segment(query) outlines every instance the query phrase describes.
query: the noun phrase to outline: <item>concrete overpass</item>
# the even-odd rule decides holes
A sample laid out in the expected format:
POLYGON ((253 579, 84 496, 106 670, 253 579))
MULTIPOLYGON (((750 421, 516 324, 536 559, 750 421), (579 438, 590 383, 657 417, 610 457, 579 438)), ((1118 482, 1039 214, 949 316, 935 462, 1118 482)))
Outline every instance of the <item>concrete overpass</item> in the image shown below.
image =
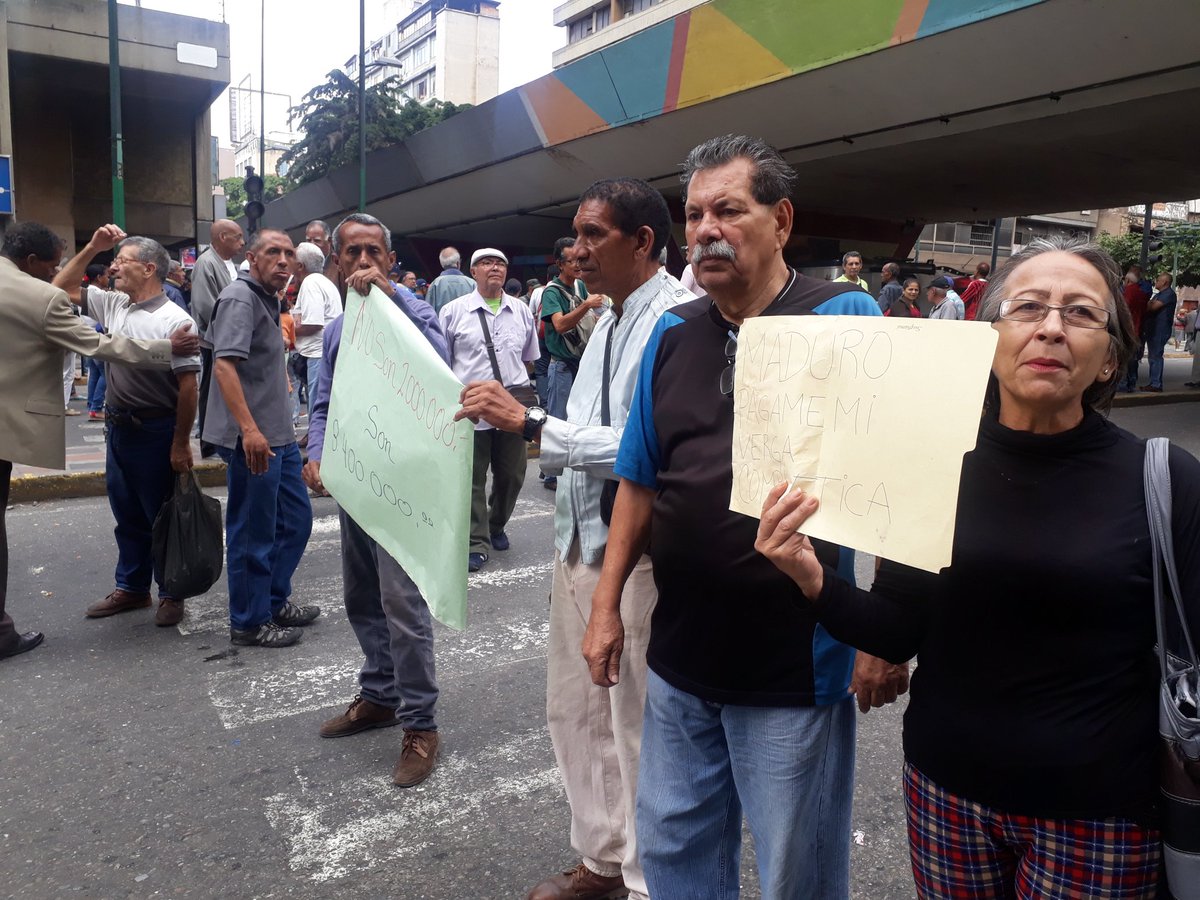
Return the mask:
MULTIPOLYGON (((712 135, 735 131, 757 134, 781 149, 800 174, 794 257, 829 258, 844 239, 880 257, 906 253, 923 222, 989 218, 1041 209, 1076 209, 1144 202, 1148 198, 1200 196, 1200 116, 1200 4, 1192 0, 825 0, 714 0, 622 41, 368 158, 369 210, 423 252, 441 241, 544 251, 568 226, 579 191, 596 178, 628 173, 648 179, 670 197, 679 197, 678 166, 690 147, 712 135)), ((356 206, 357 170, 348 167, 270 204, 264 224, 296 230, 313 217, 335 219, 356 206)))
MULTIPOLYGON (((13 156, 16 219, 42 221, 73 246, 88 239, 96 226, 112 220, 108 73, 109 69, 107 4, 101 0, 0 0, 0 152, 13 156)), ((154 237, 170 247, 207 236, 212 214, 213 168, 209 106, 229 82, 229 37, 224 24, 121 5, 119 14, 127 231, 154 237), (181 53, 180 44, 211 49, 205 64, 188 63, 188 47, 181 53)))

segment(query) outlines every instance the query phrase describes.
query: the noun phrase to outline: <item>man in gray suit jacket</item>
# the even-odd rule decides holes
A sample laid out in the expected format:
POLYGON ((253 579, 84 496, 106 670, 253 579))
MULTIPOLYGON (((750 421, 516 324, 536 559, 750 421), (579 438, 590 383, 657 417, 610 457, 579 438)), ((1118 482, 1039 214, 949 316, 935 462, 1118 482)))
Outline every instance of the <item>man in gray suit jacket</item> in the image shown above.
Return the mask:
MULTIPOLYGON (((221 219, 213 223, 210 229, 210 249, 199 256, 193 269, 192 282, 191 311, 202 340, 201 348, 202 366, 198 412, 199 433, 203 435, 214 361, 211 346, 203 342, 203 336, 207 334, 217 300, 222 290, 237 277, 236 263, 240 260, 245 246, 245 240, 241 227, 231 219, 221 219)), ((216 454, 216 446, 201 440, 201 457, 208 457, 216 454)))
MULTIPOLYGON (((65 245, 59 237, 43 225, 27 222, 8 228, 0 254, 0 334, 5 335, 5 352, 0 355, 0 504, 0 660, 30 650, 42 643, 43 635, 37 632, 18 633, 5 610, 8 572, 8 549, 4 513, 7 507, 13 462, 48 468, 65 468, 65 436, 62 397, 62 359, 64 351, 137 366, 170 369, 172 355, 193 356, 199 348, 198 337, 189 325, 174 332, 169 340, 145 341, 99 333, 72 312, 67 293, 49 283, 57 271, 65 245)), ((126 235, 115 224, 99 228, 83 252, 89 260, 98 253, 109 250, 126 235)))

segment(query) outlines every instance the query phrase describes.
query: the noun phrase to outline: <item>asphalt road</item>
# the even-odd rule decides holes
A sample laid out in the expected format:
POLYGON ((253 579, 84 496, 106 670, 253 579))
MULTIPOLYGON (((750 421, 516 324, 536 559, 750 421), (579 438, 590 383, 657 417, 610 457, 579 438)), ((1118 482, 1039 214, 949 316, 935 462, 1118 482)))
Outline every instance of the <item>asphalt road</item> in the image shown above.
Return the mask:
MULTIPOLYGON (((98 621, 84 619, 83 608, 109 591, 114 560, 109 509, 103 498, 15 506, 8 511, 11 563, 9 608, 20 627, 46 631, 45 646, 0 666, 0 896, 33 900, 64 897, 519 898, 541 877, 574 861, 568 838, 568 815, 544 722, 545 646, 549 584, 552 496, 540 487, 533 464, 510 532, 513 548, 470 579, 470 627, 461 634, 438 627, 437 645, 444 752, 440 768, 424 786, 400 791, 389 783, 401 736, 396 728, 337 740, 318 739, 317 727, 353 697, 360 654, 341 605, 338 536, 333 501, 314 501, 315 530, 296 578, 297 600, 320 603, 325 613, 298 647, 277 651, 229 647, 224 586, 193 602, 179 628, 156 629, 149 609, 98 621)), ((901 703, 859 718, 858 769, 853 826, 853 893, 856 898, 912 898, 899 785, 901 703)), ((1113 420, 1142 435, 1164 434, 1200 454, 1200 405, 1184 404, 1117 410, 1113 420)), ((758 897, 751 850, 746 849, 743 897, 758 897)), ((860 579, 869 576, 871 558, 859 559, 860 579)))

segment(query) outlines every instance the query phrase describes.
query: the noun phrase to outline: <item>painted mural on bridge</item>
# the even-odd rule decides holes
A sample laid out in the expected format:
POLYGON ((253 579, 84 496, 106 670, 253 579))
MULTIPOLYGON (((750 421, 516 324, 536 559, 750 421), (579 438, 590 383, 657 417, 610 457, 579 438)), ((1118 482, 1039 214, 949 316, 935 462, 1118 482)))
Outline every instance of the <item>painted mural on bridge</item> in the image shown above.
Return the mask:
POLYGON ((587 56, 517 90, 541 145, 546 147, 704 102, 1041 3, 1047 0, 860 0, 852 5, 840 0, 714 0, 587 56))

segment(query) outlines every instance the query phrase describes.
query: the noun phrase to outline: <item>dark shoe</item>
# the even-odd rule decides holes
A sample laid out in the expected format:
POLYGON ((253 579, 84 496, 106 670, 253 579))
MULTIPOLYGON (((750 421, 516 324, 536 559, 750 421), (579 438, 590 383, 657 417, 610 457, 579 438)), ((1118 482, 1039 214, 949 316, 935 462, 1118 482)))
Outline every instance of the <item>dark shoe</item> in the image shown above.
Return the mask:
POLYGON ((299 606, 288 600, 281 609, 273 614, 273 623, 284 628, 295 628, 310 625, 320 614, 320 608, 314 605, 308 606, 299 606))
POLYGON ((6 651, 0 652, 0 659, 11 657, 24 653, 33 649, 40 645, 45 637, 43 633, 31 631, 18 636, 16 644, 10 649, 6 651))
POLYGON ((184 601, 167 598, 161 598, 155 616, 155 625, 163 627, 175 626, 182 620, 184 613, 184 601))
POLYGON ((358 695, 354 699, 345 712, 323 723, 319 730, 321 738, 334 738, 352 735, 370 729, 390 727, 400 723, 395 714, 395 710, 385 706, 379 705, 358 695))
POLYGON ((1200 388, 1200 382, 1185 382, 1184 387, 1195 389, 1193 388, 1200 388))
POLYGON ((136 609, 146 608, 152 606, 152 600, 149 592, 131 592, 117 588, 102 600, 88 607, 85 614, 90 618, 101 618, 136 609))
POLYGON ((505 532, 495 533, 490 535, 490 539, 493 550, 502 552, 507 551, 510 547, 510 542, 505 532))
POLYGON ((489 559, 488 555, 484 553, 468 553, 468 571, 472 573, 478 572, 489 559))
POLYGON ((393 783, 400 787, 412 787, 424 781, 432 772, 436 765, 440 741, 438 731, 418 731, 405 729, 401 755, 393 770, 393 783))
POLYGON ((552 490, 556 490, 557 484, 557 476, 547 476, 543 482, 543 487, 552 490))
POLYGON ((209 458, 217 455, 217 449, 216 445, 201 440, 200 444, 201 458, 209 458))
POLYGON ((1142 385, 1137 389, 1141 392, 1148 392, 1159 393, 1163 391, 1163 387, 1159 386, 1148 385, 1142 385))
POLYGON ((230 627, 230 640, 232 644, 244 646, 256 646, 274 648, 280 648, 294 645, 301 639, 302 633, 298 628, 287 628, 281 627, 270 621, 255 628, 244 630, 230 627))
POLYGON ((548 878, 537 885, 529 892, 527 900, 614 900, 625 897, 628 893, 620 875, 607 877, 596 874, 580 863, 575 868, 548 878))

